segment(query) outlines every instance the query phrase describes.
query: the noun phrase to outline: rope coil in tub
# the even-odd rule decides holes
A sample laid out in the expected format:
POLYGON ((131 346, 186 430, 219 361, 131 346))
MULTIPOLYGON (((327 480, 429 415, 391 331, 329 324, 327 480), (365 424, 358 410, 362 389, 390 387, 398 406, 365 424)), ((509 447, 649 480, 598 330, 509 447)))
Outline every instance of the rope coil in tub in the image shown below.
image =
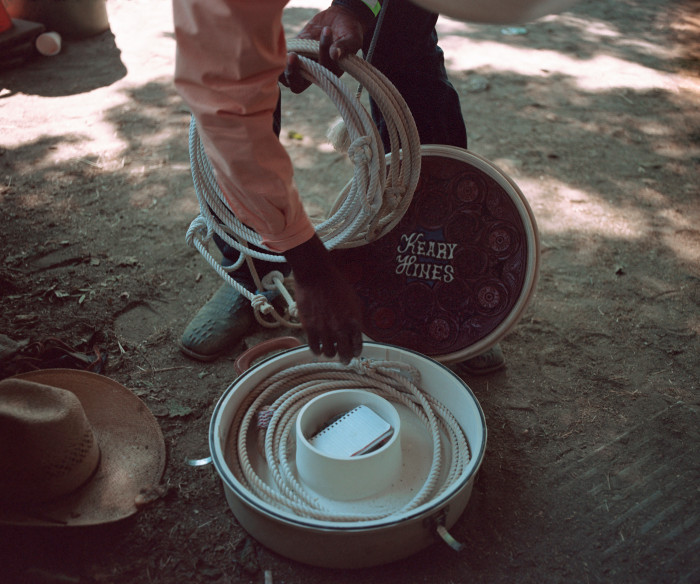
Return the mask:
POLYGON ((337 362, 306 363, 285 368, 264 379, 249 393, 234 417, 229 436, 229 465, 240 483, 268 504, 285 509, 300 517, 339 522, 365 521, 389 518, 408 512, 434 499, 447 490, 463 472, 470 460, 470 450, 464 431, 449 410, 434 397, 420 389, 420 372, 412 366, 398 361, 377 361, 360 357, 346 366, 337 362), (432 438, 432 463, 423 484, 409 501, 389 509, 346 512, 329 509, 315 494, 298 480, 289 459, 296 417, 300 409, 310 400, 323 393, 341 389, 360 389, 374 393, 392 402, 405 406, 424 424, 432 438), (262 412, 265 418, 264 443, 264 457, 270 479, 266 482, 255 470, 251 460, 249 437, 256 429, 257 416, 262 412))
MULTIPOLYGON (((318 56, 318 42, 297 39, 288 41, 288 50, 298 53, 303 75, 322 89, 336 105, 345 123, 351 143, 347 153, 355 165, 353 178, 338 196, 328 218, 316 226, 316 231, 327 249, 360 246, 375 240, 385 234, 401 219, 408 208, 419 179, 421 158, 420 142, 414 120, 403 98, 383 74, 359 57, 350 54, 338 63, 347 73, 362 83, 380 108, 385 119, 391 142, 388 170, 387 160, 379 133, 369 114, 354 93, 336 76, 312 59, 318 56)), ((201 212, 192 222, 187 232, 186 241, 197 250, 227 283, 236 289, 252 303, 258 323, 268 327, 282 326, 299 327, 296 305, 284 286, 283 275, 275 270, 261 279, 253 267, 252 258, 281 263, 285 261, 283 256, 273 252, 263 244, 260 236, 237 219, 218 183, 199 136, 196 122, 193 116, 190 126, 189 146, 192 177, 201 212), (279 314, 265 295, 252 293, 231 278, 228 274, 242 266, 244 261, 249 264, 258 290, 279 290, 288 304, 285 314, 279 314), (215 233, 240 254, 231 266, 222 266, 208 250, 215 233), (250 249, 250 243, 260 250, 250 249)))

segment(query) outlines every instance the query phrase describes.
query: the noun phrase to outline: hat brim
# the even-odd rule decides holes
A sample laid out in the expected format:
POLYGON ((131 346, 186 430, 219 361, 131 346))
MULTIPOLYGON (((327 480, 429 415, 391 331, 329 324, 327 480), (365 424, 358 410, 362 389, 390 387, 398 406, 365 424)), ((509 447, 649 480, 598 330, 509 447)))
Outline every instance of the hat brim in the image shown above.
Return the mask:
POLYGON ((99 466, 89 481, 74 492, 60 498, 37 504, 17 506, 13 508, 0 508, 0 523, 31 526, 86 526, 114 522, 132 515, 138 510, 137 497, 141 494, 150 492, 159 485, 165 468, 166 455, 163 434, 154 416, 143 402, 127 388, 112 379, 91 372, 68 369, 48 369, 19 374, 13 377, 70 390, 78 397, 97 438, 101 455, 99 466))

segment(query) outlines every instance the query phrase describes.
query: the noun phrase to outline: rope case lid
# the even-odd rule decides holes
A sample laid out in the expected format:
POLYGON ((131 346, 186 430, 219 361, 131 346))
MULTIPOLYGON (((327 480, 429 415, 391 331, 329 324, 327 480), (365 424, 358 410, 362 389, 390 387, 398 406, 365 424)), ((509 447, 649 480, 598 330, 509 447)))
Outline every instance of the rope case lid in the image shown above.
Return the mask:
POLYGON ((363 331, 370 339, 411 349, 445 363, 456 362, 481 354, 502 339, 519 320, 534 292, 538 273, 539 241, 535 220, 527 201, 515 183, 487 160, 461 148, 431 145, 422 147, 421 175, 411 205, 399 223, 386 235, 361 247, 333 251, 336 260, 363 303, 363 331))

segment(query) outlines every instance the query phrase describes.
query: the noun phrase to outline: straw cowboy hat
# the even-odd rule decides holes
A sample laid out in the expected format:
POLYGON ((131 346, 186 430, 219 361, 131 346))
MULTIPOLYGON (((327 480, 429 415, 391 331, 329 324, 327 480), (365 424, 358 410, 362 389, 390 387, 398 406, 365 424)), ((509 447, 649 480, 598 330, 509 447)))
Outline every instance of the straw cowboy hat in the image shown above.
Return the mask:
POLYGON ((155 419, 142 401, 124 386, 106 377, 91 372, 67 369, 47 369, 22 374, 0 381, 0 523, 19 525, 85 526, 112 522, 131 516, 158 486, 165 468, 165 447, 162 432, 155 419))

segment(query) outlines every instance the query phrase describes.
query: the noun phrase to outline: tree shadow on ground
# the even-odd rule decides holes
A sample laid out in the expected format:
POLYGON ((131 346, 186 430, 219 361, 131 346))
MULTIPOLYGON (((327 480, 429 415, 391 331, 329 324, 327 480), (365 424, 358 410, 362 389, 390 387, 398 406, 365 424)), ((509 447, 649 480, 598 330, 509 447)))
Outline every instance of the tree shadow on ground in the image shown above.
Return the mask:
POLYGON ((95 89, 113 84, 127 75, 127 70, 120 57, 121 53, 115 42, 115 36, 110 30, 93 37, 78 41, 65 41, 60 54, 53 57, 44 57, 37 55, 18 66, 0 72, 1 87, 9 92, 0 96, 5 98, 15 93, 51 97, 67 96, 90 92, 95 89))

